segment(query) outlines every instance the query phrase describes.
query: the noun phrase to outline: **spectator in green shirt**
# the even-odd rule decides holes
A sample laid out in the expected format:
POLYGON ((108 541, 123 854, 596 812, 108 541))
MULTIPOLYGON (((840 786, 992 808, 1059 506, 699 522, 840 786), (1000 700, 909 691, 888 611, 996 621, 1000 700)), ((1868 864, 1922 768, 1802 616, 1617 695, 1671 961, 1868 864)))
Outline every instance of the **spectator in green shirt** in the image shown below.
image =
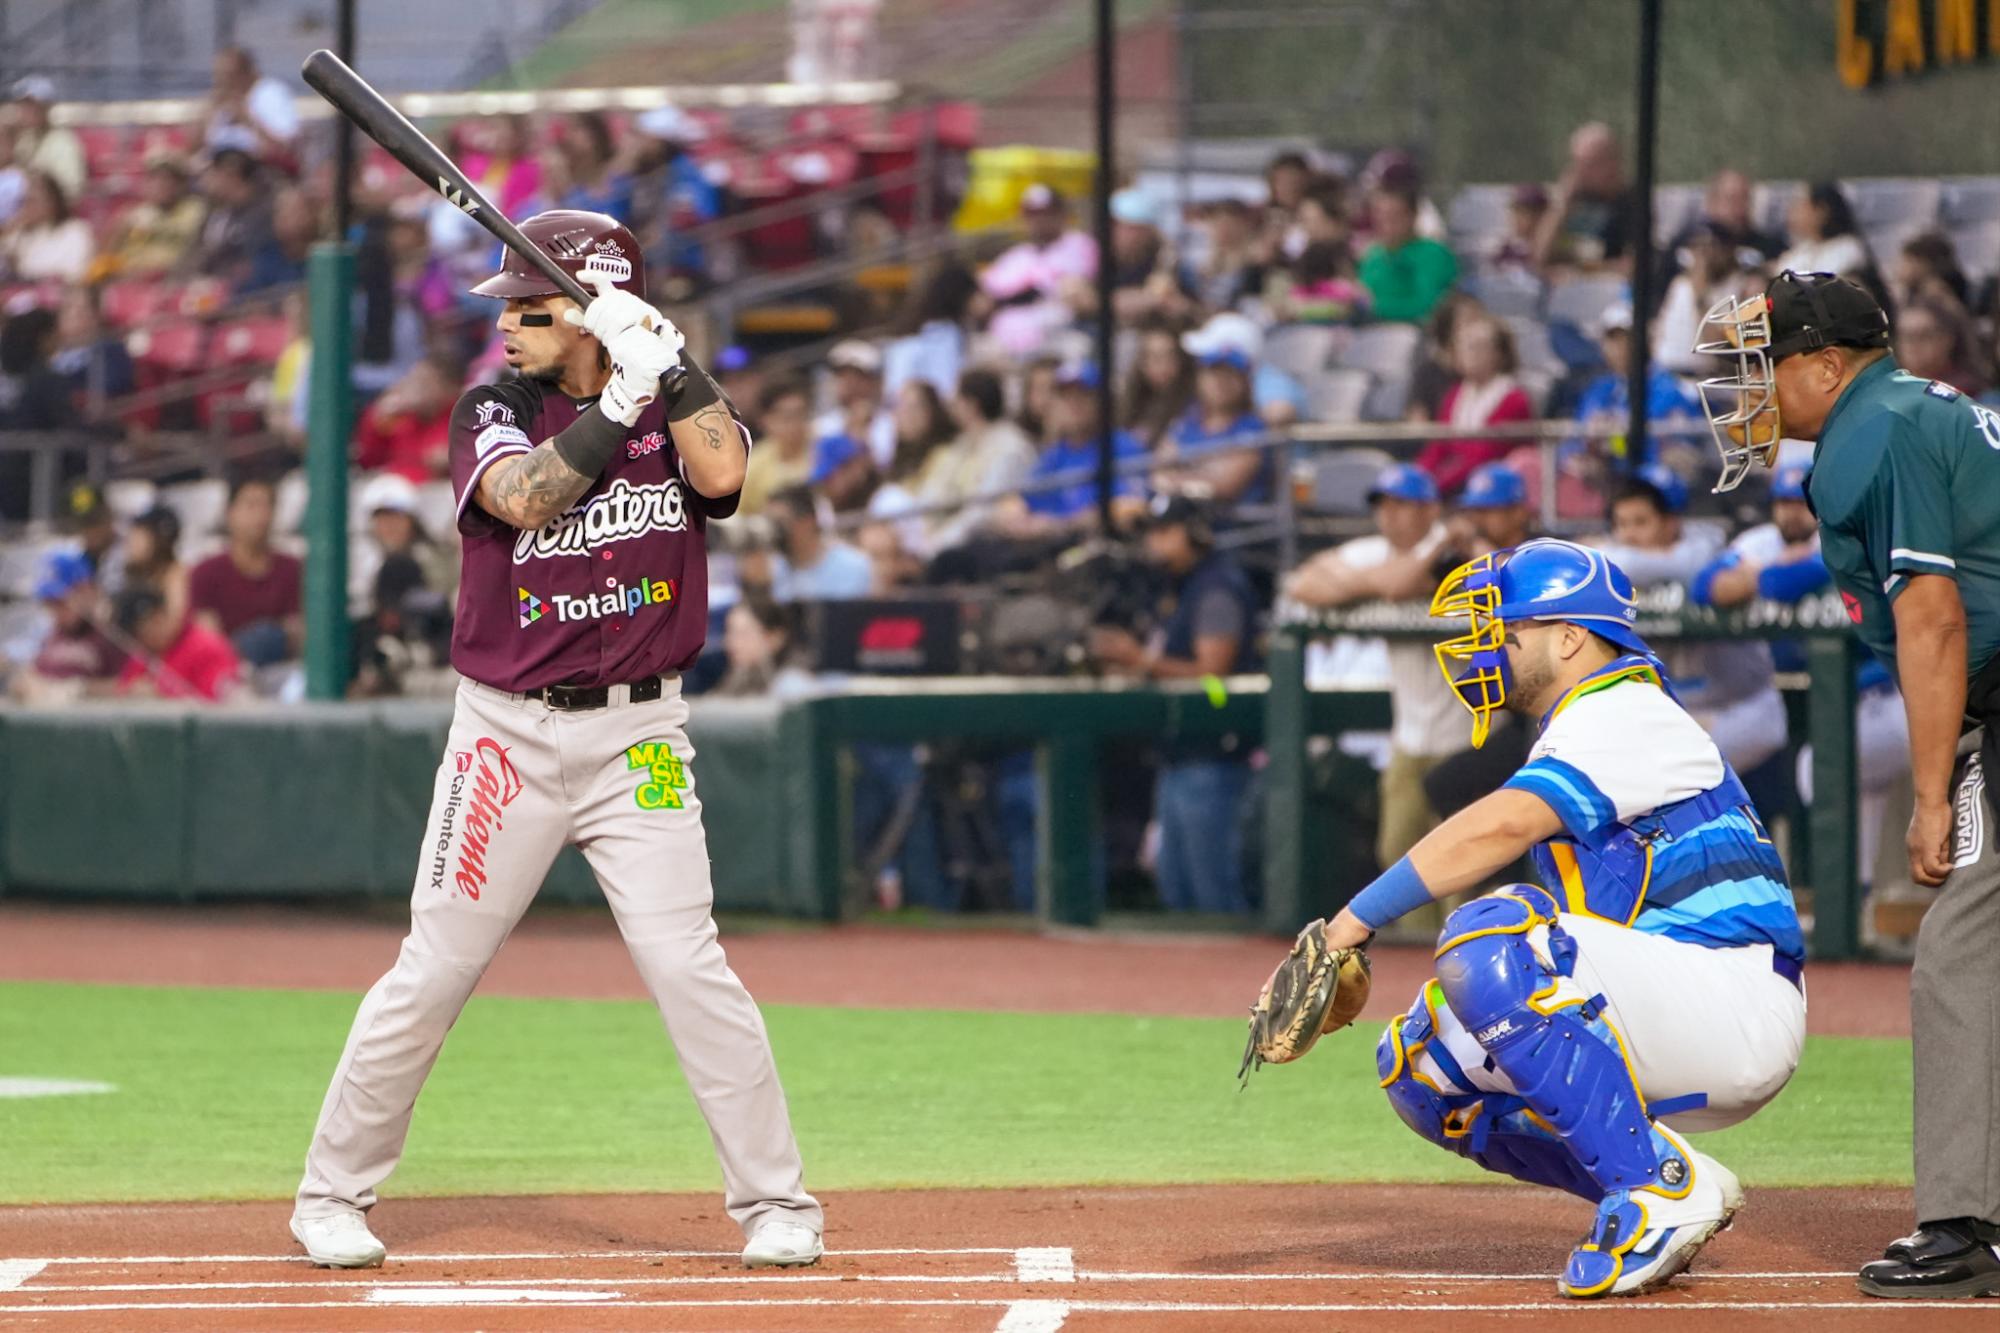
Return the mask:
POLYGON ((1424 322, 1456 281, 1459 264, 1450 249, 1437 241, 1416 235, 1417 200, 1412 191, 1380 187, 1371 195, 1370 208, 1375 240, 1363 254, 1359 268, 1360 280, 1369 293, 1374 317, 1382 321, 1424 322))

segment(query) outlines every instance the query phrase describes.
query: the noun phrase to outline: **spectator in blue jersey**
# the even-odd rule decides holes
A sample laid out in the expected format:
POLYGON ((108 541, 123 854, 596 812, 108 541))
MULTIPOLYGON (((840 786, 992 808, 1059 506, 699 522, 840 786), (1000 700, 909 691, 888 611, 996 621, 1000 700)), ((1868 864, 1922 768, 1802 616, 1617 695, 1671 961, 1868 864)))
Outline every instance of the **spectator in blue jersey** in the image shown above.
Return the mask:
POLYGON ((1237 346, 1207 346, 1199 343, 1195 401, 1168 433, 1161 454, 1179 465, 1156 476, 1158 488, 1202 495, 1214 501, 1223 512, 1239 504, 1269 504, 1273 494, 1272 452, 1254 447, 1269 431, 1256 412, 1253 394, 1254 365, 1248 352, 1237 346))
MULTIPOLYGON (((1818 527, 1805 493, 1810 469, 1802 464, 1779 468, 1771 487, 1771 521, 1744 531, 1690 583, 1691 600, 1697 605, 1730 608, 1760 599, 1792 605, 1825 593, 1832 581, 1821 554, 1818 527)), ((1857 667, 1856 735, 1860 793, 1860 822, 1857 849, 1860 880, 1865 885, 1871 879, 1878 839, 1891 789, 1909 769, 1908 728, 1903 702, 1887 669, 1871 655, 1857 667)), ((1777 669, 1798 672, 1807 668, 1802 646, 1795 641, 1779 640, 1770 645, 1777 669)), ((1801 799, 1810 805, 1813 790, 1810 745, 1799 753, 1796 778, 1801 799)))
POLYGON ((616 144, 604 114, 598 111, 573 113, 564 120, 558 145, 563 161, 566 185, 558 204, 563 208, 600 212, 623 219, 633 215, 633 185, 631 176, 619 167, 616 144))
POLYGON ((646 110, 634 119, 632 127, 640 139, 634 150, 632 190, 635 212, 643 219, 640 233, 649 264, 658 262, 671 278, 698 285, 710 277, 706 248, 686 236, 690 230, 721 215, 722 192, 707 178, 689 150, 706 136, 703 126, 688 113, 670 105, 646 110))
POLYGON ((833 378, 835 405, 815 419, 814 463, 810 483, 827 498, 837 513, 862 507, 877 481, 879 467, 885 465, 894 453, 895 437, 893 415, 883 410, 883 357, 879 348, 864 339, 850 338, 837 343, 826 356, 833 378))
MULTIPOLYGON (((1598 328, 1598 341, 1607 369, 1585 386, 1576 404, 1575 416, 1587 425, 1607 426, 1616 432, 1601 444, 1602 452, 1623 473, 1657 460, 1661 445, 1679 445, 1707 449, 1700 437, 1704 417, 1696 395, 1686 382, 1657 365, 1650 368, 1647 380, 1646 418, 1652 446, 1635 450, 1624 434, 1629 421, 1628 376, 1634 349, 1632 334, 1633 310, 1628 302, 1617 302, 1602 314, 1598 328)), ((1587 449, 1584 439, 1565 441, 1558 455, 1564 465, 1587 449)))
MULTIPOLYGON (((1049 421, 1051 440, 1041 451, 1021 493, 1003 501, 995 522, 996 530, 1013 537, 1048 536, 1089 525, 1095 520, 1101 415, 1098 403, 1099 372, 1093 363, 1081 363, 1060 367, 1049 421), (1038 486, 1059 477, 1068 483, 1049 489, 1038 486)), ((1122 470, 1113 482, 1113 510, 1115 519, 1130 520, 1144 508, 1144 479, 1135 472, 1122 470)), ((1114 464, 1123 465, 1147 456, 1144 447, 1127 431, 1115 430, 1112 436, 1114 464)))
POLYGON ((1197 328, 1182 335, 1182 347, 1198 364, 1205 359, 1235 351, 1251 363, 1251 408, 1267 427, 1279 430, 1299 420, 1308 411, 1308 400, 1303 386, 1287 372, 1262 361, 1263 331, 1255 321, 1235 311, 1224 311, 1214 315, 1197 328))

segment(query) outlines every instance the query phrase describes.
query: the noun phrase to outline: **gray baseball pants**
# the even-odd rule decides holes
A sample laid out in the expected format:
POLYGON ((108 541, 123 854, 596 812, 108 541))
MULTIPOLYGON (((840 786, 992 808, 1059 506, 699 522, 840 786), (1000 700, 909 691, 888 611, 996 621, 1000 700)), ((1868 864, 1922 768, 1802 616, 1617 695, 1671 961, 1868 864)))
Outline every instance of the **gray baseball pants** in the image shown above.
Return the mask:
POLYGON ((1912 979, 1915 1199, 1919 1223, 1966 1217, 2000 1222, 2000 854, 1980 749, 1983 730, 1974 730, 1961 740, 1954 783, 1955 839, 1953 868, 1920 927, 1912 979))
POLYGON ((368 992, 357 1014, 320 1113, 297 1198, 297 1217, 369 1209, 403 1151, 416 1098, 463 1006, 567 843, 580 847, 596 875, 646 987, 654 998, 720 1159, 728 1213, 748 1235, 766 1218, 779 1217, 821 1230, 822 1208, 803 1187, 801 1159, 761 1014, 724 957, 713 919, 710 865, 689 762, 688 706, 671 678, 659 700, 631 704, 627 686, 613 686, 609 707, 565 712, 470 681, 461 684, 414 883, 411 928, 393 968, 368 992))

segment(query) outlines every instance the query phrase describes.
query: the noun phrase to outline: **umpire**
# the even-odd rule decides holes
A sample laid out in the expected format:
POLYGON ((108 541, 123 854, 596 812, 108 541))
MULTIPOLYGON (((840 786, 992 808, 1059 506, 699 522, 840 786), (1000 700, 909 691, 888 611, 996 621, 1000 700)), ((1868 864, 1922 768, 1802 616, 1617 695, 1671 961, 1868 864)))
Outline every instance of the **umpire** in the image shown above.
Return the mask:
POLYGON ((1907 841, 1912 877, 1942 891, 1922 922, 1912 980, 1916 1229, 1859 1272, 1860 1290, 1878 1297, 1973 1297, 2000 1292, 2000 960, 2000 852, 1984 770, 2000 763, 2000 416, 1948 385, 1903 372, 1890 354, 1888 321, 1879 303, 1855 283, 1826 274, 1786 272, 1773 279, 1762 296, 1720 301, 1706 318, 1723 336, 1695 350, 1734 358, 1737 374, 1703 382, 1703 400, 1724 459, 1719 491, 1736 485, 1754 461, 1770 465, 1782 437, 1816 441, 1809 490, 1827 566, 1862 640, 1899 680, 1907 713, 1916 803, 1907 841))

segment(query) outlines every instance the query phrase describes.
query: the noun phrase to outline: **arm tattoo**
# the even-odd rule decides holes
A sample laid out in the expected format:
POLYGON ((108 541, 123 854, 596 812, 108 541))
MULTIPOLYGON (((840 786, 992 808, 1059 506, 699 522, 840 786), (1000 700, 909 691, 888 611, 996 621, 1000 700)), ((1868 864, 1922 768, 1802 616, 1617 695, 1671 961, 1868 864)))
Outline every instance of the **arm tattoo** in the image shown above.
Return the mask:
POLYGON ((720 450, 723 446, 725 429, 733 428, 733 419, 725 408, 718 404, 711 404, 691 417, 691 424, 701 431, 704 440, 711 449, 720 450))
POLYGON ((563 512, 590 487, 593 479, 577 472, 559 455, 552 442, 544 442, 528 454, 495 464, 490 493, 498 517, 520 529, 538 529, 563 512))

